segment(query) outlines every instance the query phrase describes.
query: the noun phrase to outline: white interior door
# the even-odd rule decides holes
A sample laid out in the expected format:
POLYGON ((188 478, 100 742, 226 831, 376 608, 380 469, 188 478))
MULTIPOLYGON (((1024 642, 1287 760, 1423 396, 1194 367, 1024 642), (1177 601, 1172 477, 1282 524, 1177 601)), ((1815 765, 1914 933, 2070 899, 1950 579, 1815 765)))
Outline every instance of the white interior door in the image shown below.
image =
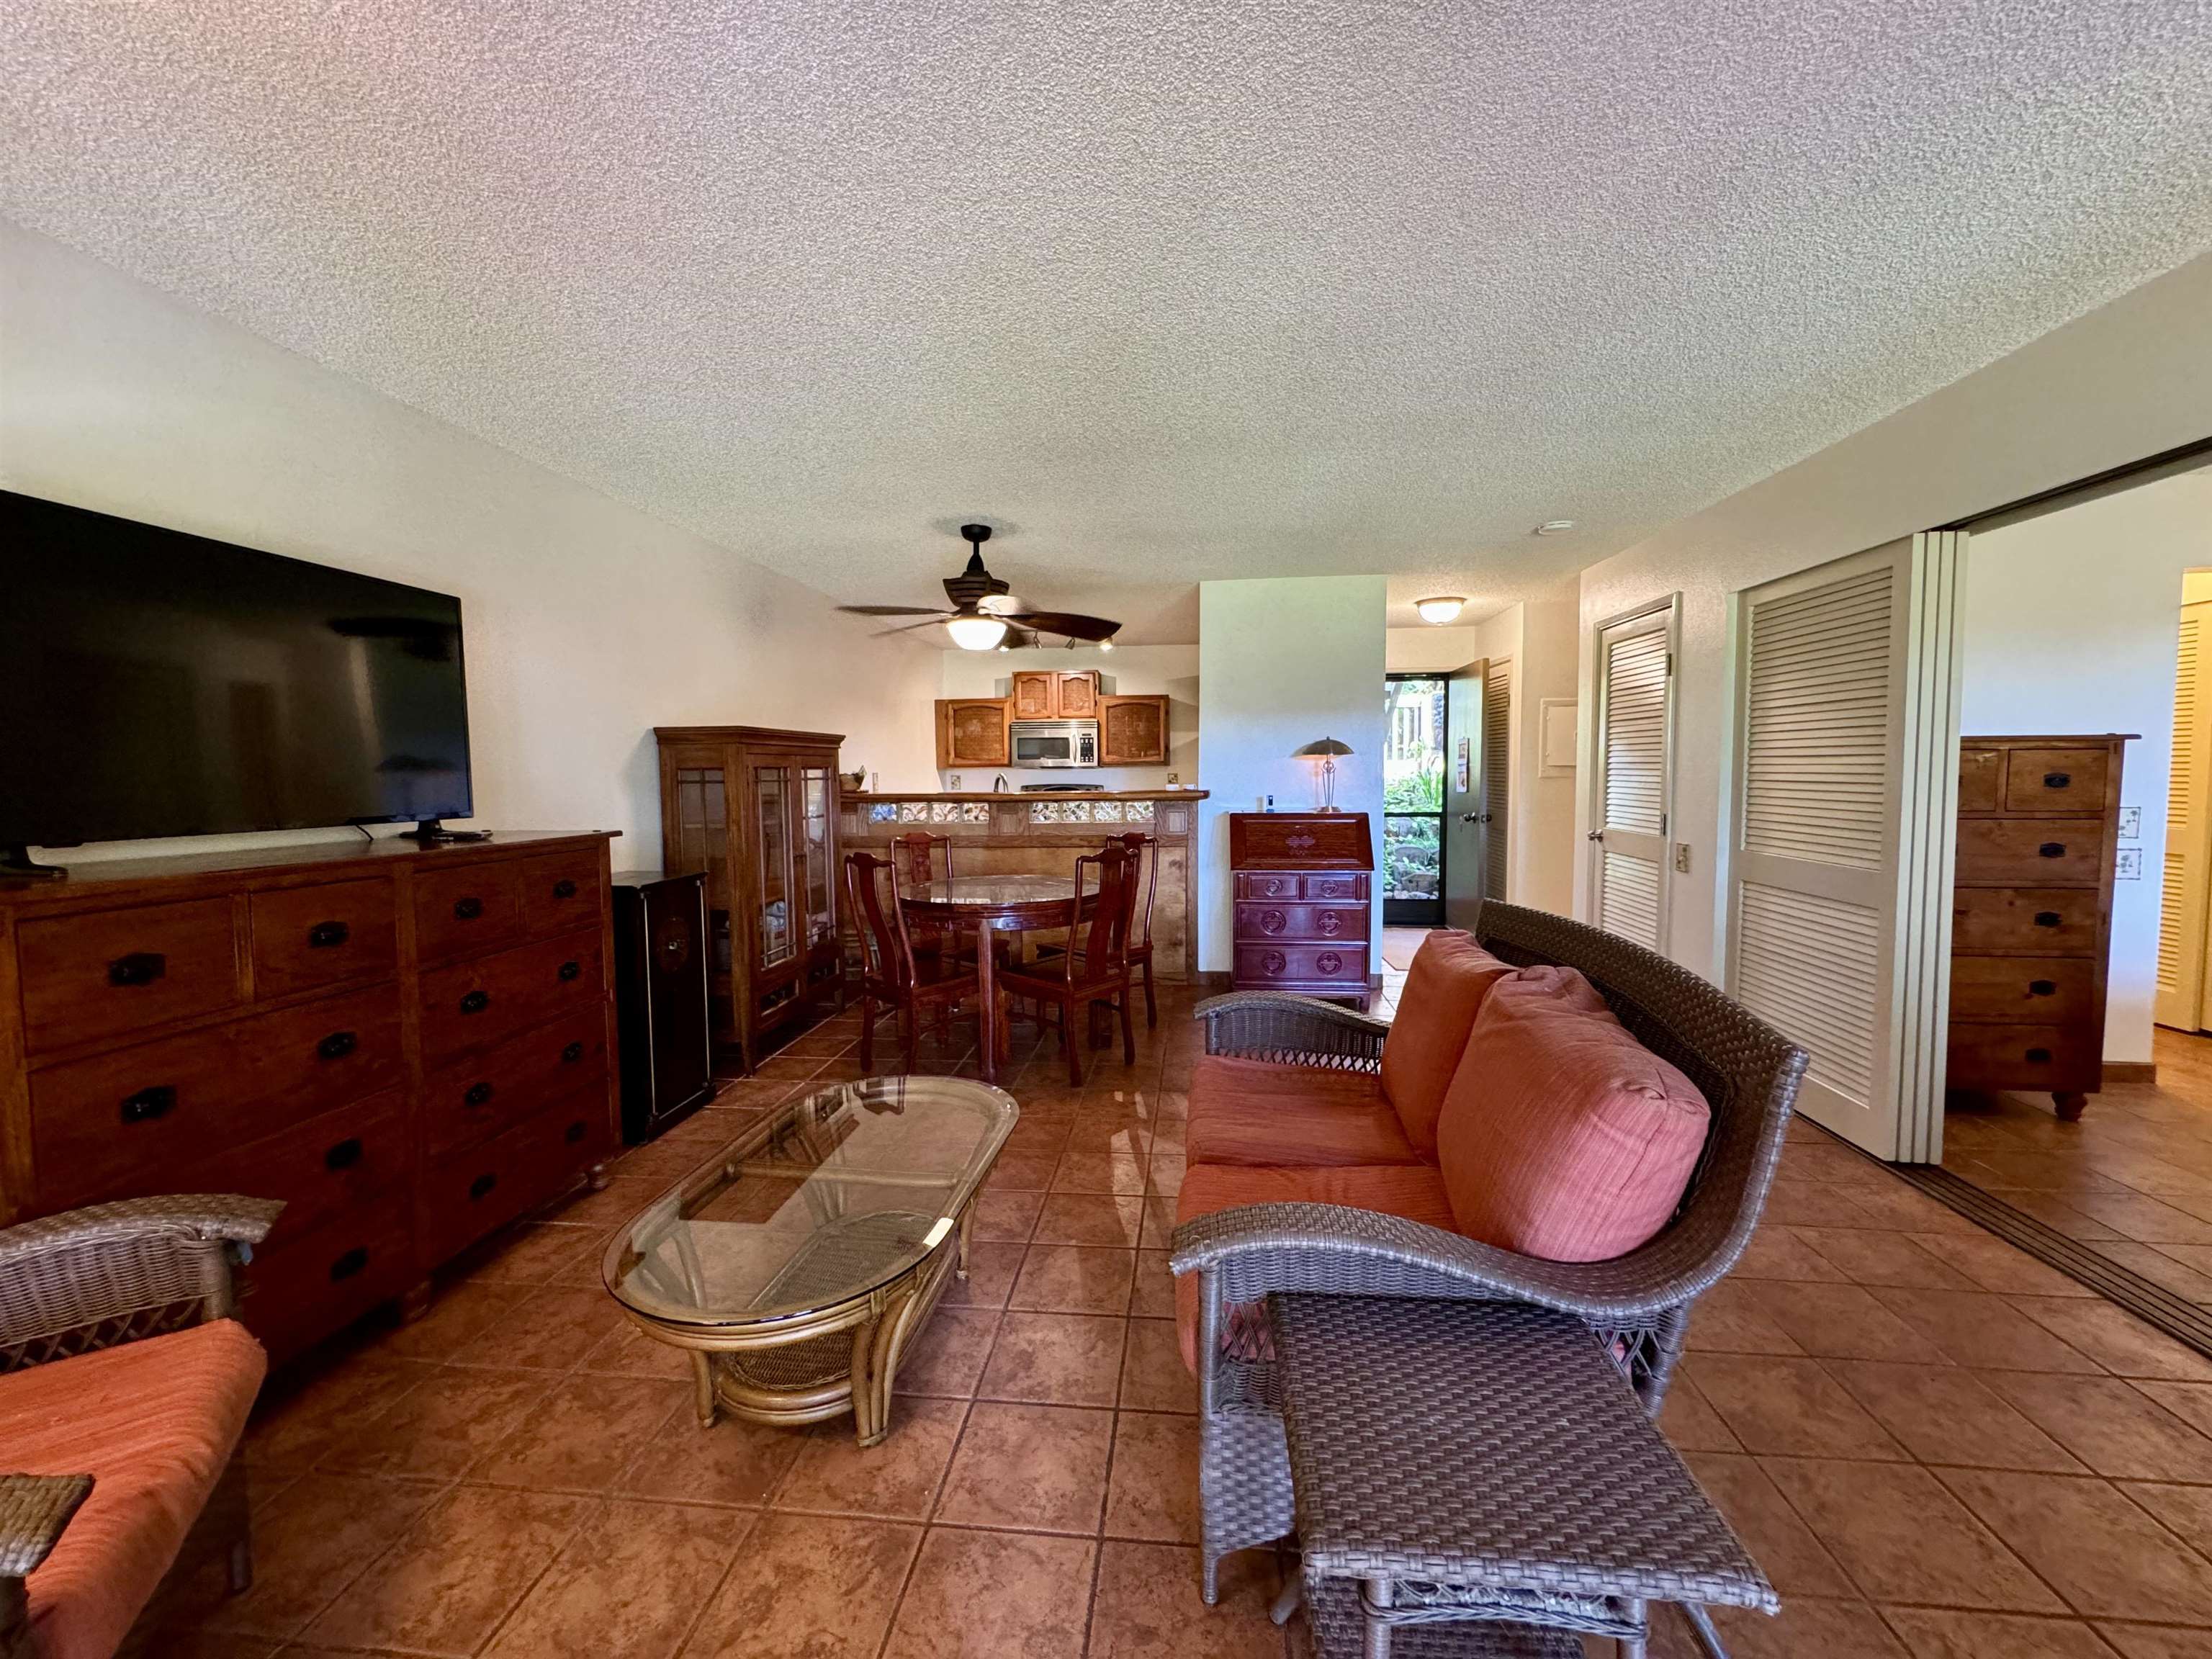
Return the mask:
POLYGON ((2154 1010, 2156 1023, 2191 1032, 2208 1025, 2205 992, 2212 963, 2212 929, 2208 927, 2208 907, 2212 907, 2212 684, 2207 684, 2205 653, 2212 640, 2212 602, 2199 602, 2182 608, 2154 1010))
POLYGON ((1729 957, 1730 992, 1805 1048, 1813 1058, 1797 1109, 1882 1158, 1932 1162, 1940 1153, 1956 790, 1963 533, 1932 532, 1747 591, 1737 603, 1737 688, 1729 957))
POLYGON ((1481 796, 1480 819, 1484 896, 1504 902, 1510 901, 1508 882, 1510 815, 1512 664, 1510 659, 1492 659, 1487 662, 1482 688, 1480 762, 1481 796))
POLYGON ((1667 836, 1671 804, 1674 605, 1668 604, 1601 626, 1597 632, 1595 750, 1589 832, 1593 919, 1596 925, 1653 950, 1664 950, 1668 903, 1667 836))

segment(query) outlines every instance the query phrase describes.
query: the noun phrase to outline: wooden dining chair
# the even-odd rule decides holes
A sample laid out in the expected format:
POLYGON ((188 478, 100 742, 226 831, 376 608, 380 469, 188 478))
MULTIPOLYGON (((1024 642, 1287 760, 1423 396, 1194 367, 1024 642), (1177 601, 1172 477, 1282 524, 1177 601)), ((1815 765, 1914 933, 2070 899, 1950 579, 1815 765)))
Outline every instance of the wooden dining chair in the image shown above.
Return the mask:
POLYGON ((1068 1064, 1071 1085, 1083 1083, 1082 1044, 1077 1038, 1076 1011, 1103 1004, 1119 1015, 1125 1064, 1134 1064, 1135 1050, 1129 1005, 1131 985, 1128 944, 1136 886, 1130 851, 1116 841, 1097 854, 1080 856, 1075 861, 1075 881, 1066 928, 1066 948, 1036 963, 1000 968, 997 984, 1006 994, 1059 1010, 1058 1027, 1068 1064), (1091 871, 1096 870, 1095 902, 1085 921, 1085 895, 1091 871))
POLYGON ((980 977, 973 963, 961 963, 951 952, 918 957, 899 901, 901 883, 897 861, 854 851, 844 859, 848 898, 861 946, 860 1060, 865 1073, 873 1073, 873 1039, 878 1003, 887 1004, 896 1012, 904 1068, 910 1073, 918 1070, 919 1024, 925 1012, 947 1022, 956 1006, 964 1002, 980 1015, 980 977))
MULTIPOLYGON (((1130 878, 1134 891, 1127 953, 1133 973, 1142 974, 1148 1029, 1157 1028, 1157 1006, 1154 985, 1152 927, 1158 877, 1158 843, 1156 838, 1139 830, 1109 838, 1106 846, 1123 846, 1131 854, 1130 878)), ((1037 948, 1039 958, 1048 960, 1060 954, 1060 945, 1048 943, 1037 948)))

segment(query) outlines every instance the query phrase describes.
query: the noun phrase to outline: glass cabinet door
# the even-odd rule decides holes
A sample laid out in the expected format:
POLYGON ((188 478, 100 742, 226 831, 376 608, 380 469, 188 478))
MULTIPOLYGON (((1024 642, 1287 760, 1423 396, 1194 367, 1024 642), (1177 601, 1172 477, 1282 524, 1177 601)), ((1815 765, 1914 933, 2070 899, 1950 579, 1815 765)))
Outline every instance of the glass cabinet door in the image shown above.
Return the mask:
POLYGON ((732 969, 731 918, 732 909, 727 853, 727 800, 725 772, 719 767, 679 768, 676 775, 676 848, 669 874, 706 873, 710 957, 714 971, 727 975, 732 969))
POLYGON ((779 763, 752 768, 757 814, 759 908, 757 921, 762 967, 789 962, 797 952, 792 902, 794 885, 790 768, 779 763))
POLYGON ((809 945, 820 945, 836 939, 833 891, 836 880, 830 849, 830 778, 828 768, 811 766, 802 769, 802 830, 806 907, 806 936, 809 945))

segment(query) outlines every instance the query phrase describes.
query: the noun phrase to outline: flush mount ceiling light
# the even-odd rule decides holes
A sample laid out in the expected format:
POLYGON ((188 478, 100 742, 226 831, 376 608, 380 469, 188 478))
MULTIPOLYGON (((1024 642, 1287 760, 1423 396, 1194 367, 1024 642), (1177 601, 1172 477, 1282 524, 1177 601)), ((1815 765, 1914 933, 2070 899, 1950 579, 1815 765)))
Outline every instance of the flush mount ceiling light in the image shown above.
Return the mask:
POLYGON ((1533 533, 1541 536, 1562 534, 1576 527, 1576 521, 1570 519, 1558 519, 1546 521, 1534 527, 1533 533))
POLYGON ((1467 601, 1463 596, 1438 596, 1419 599, 1415 603, 1415 609, 1424 622, 1434 625, 1444 625, 1456 619, 1467 601))

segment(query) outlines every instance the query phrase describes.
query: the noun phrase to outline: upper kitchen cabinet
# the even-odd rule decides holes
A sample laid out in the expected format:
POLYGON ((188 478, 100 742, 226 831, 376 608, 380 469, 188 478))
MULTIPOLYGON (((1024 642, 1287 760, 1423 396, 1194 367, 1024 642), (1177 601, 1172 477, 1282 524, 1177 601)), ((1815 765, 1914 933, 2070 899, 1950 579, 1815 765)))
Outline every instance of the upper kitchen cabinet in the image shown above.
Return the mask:
POLYGON ((937 701, 937 764, 939 768, 1006 766, 1010 763, 1009 711, 1017 705, 1008 698, 940 700, 937 701))
POLYGON ((1101 702, 1100 673, 1097 671, 1066 672, 1054 673, 1056 702, 1055 717, 1067 719, 1088 719, 1099 717, 1101 702))
POLYGON ((1091 719, 1100 717, 1100 673, 1094 670, 1079 672, 1023 671, 1012 673, 1009 702, 1013 720, 1091 719))
POLYGON ((1101 766, 1161 765, 1166 763, 1169 741, 1169 697, 1158 695, 1131 696, 1107 695, 1098 698, 1101 766))

